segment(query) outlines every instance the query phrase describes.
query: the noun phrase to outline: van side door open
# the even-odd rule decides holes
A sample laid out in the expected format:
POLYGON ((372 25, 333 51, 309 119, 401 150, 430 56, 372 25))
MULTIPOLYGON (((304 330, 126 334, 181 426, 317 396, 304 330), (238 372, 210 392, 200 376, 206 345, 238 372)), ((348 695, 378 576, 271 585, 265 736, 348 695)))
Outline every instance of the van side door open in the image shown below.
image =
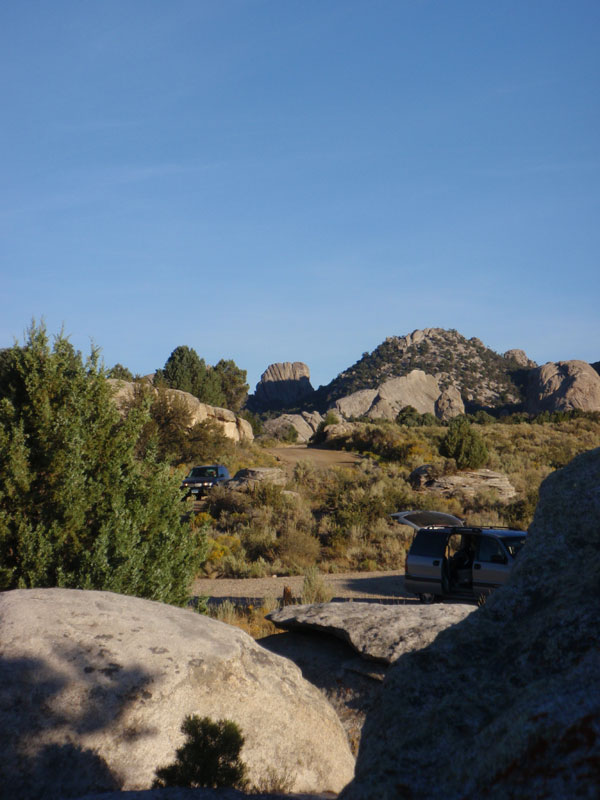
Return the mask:
POLYGON ((416 534, 406 560, 405 586, 407 590, 416 594, 442 594, 442 572, 445 556, 448 535, 447 531, 431 529, 420 529, 416 534))

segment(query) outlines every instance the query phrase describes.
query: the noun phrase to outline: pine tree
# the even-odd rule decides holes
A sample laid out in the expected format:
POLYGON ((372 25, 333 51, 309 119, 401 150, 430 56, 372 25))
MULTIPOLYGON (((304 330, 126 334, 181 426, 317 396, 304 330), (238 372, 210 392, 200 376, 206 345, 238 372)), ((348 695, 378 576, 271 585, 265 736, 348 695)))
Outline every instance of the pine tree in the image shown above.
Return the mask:
POLYGON ((23 347, 15 345, 0 362, 0 589, 59 586, 86 589, 101 589, 179 604, 186 600, 189 586, 206 554, 205 534, 192 534, 187 523, 182 522, 178 480, 171 476, 168 465, 157 460, 155 447, 145 447, 141 456, 136 456, 136 445, 149 416, 146 408, 134 408, 123 421, 111 399, 111 388, 100 365, 98 350, 93 350, 85 362, 64 335, 57 336, 51 349, 45 327, 32 324, 23 347))
POLYGON ((448 432, 440 443, 440 454, 446 457, 455 459, 458 469, 476 469, 482 466, 488 459, 488 451, 484 440, 472 427, 465 417, 457 417, 449 423, 448 432))

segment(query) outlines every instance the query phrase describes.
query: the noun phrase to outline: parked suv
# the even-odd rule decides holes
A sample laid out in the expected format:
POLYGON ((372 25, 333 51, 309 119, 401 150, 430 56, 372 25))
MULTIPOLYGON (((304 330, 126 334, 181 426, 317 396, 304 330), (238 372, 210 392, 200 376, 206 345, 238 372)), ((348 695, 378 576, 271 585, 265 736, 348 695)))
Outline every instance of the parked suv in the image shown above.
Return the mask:
POLYGON ((414 511, 401 511, 391 516, 399 522, 415 528, 416 532, 406 559, 405 584, 407 591, 417 594, 422 602, 431 602, 437 599, 448 598, 483 601, 496 588, 506 582, 518 554, 526 540, 526 532, 507 528, 466 526, 459 518, 440 512, 414 511))
POLYGON ((217 485, 230 479, 230 475, 226 467, 220 464, 194 466, 187 477, 183 479, 180 488, 190 494, 199 497, 217 485))

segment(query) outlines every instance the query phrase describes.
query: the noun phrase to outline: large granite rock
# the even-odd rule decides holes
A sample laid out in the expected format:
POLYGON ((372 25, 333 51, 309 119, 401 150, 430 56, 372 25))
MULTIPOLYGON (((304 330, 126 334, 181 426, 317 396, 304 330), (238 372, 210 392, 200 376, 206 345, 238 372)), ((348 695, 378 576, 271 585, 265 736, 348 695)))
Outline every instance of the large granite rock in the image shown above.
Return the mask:
POLYGON ((363 389, 341 398, 335 402, 335 408, 344 418, 349 419, 355 417, 360 417, 366 415, 376 399, 379 392, 375 389, 363 389))
POLYGON ((414 800, 497 800, 529 798, 556 800, 573 797, 596 798, 600 781, 600 531, 600 448, 583 454, 545 480, 527 542, 511 574, 508 584, 494 593, 484 605, 459 624, 441 633, 428 648, 402 656, 390 669, 374 710, 367 716, 354 780, 341 795, 344 800, 407 798, 414 800))
POLYGON ((413 489, 431 491, 446 497, 451 497, 461 493, 464 497, 472 498, 483 491, 493 490, 501 502, 508 502, 516 495, 516 491, 505 474, 487 469, 464 471, 449 475, 439 475, 436 467, 432 465, 422 465, 409 474, 409 481, 413 489))
POLYGON ((567 411, 577 409, 585 411, 600 411, 600 376, 591 365, 583 361, 573 360, 554 363, 550 362, 530 372, 527 394, 528 413, 535 414, 545 411, 567 411))
POLYGON ((465 406, 460 392, 458 388, 453 385, 443 390, 435 402, 435 414, 438 419, 445 421, 465 413, 465 406))
POLYGON ((302 362, 283 362, 270 365, 262 375, 253 395, 248 398, 247 405, 251 410, 258 411, 276 410, 296 407, 315 391, 310 382, 310 372, 308 366, 302 362))
POLYGON ((435 413, 435 404, 440 395, 440 387, 435 377, 427 374, 421 370, 415 369, 405 376, 397 377, 386 380, 376 389, 363 389, 337 400, 334 407, 346 418, 365 416, 372 418, 394 419, 400 410, 406 406, 411 405, 420 413, 435 413))
POLYGON ((386 400, 397 414, 404 407, 409 405, 413 407, 420 413, 435 413, 435 403, 440 394, 440 388, 438 382, 434 376, 430 375, 419 369, 414 369, 407 375, 390 379, 384 382, 379 388, 379 398, 386 400))
MULTIPOLYGON (((237 442, 246 440, 251 441, 254 437, 251 425, 248 421, 238 416, 230 410, 213 406, 203 403, 192 394, 174 389, 164 389, 167 398, 175 403, 184 403, 190 415, 190 427, 198 423, 210 420, 217 424, 222 430, 223 434, 237 442)), ((134 382, 127 382, 117 379, 107 379, 113 388, 113 400, 122 414, 126 414, 134 400, 137 386, 134 382)), ((144 390, 156 396, 159 390, 147 381, 144 385, 144 390)))
POLYGON ((295 665, 262 649, 242 631, 193 612, 150 601, 103 592, 56 589, 17 590, 0 594, 0 738, 2 749, 0 772, 3 796, 22 800, 76 797, 95 791, 150 788, 156 767, 171 762, 183 738, 179 727, 187 714, 236 720, 246 738, 241 757, 247 763, 250 781, 256 783, 273 768, 293 776, 295 791, 339 791, 352 776, 353 761, 344 732, 332 708, 315 687, 304 680, 295 665))
POLYGON ((387 605, 359 602, 334 602, 314 605, 288 606, 266 615, 277 627, 289 630, 312 630, 328 633, 347 642, 364 658, 391 663, 404 653, 420 649, 431 643, 439 632, 460 621, 473 612, 475 606, 464 604, 449 604, 424 605, 410 604, 387 605))
POLYGON ((290 427, 295 429, 297 433, 297 442, 302 443, 307 443, 316 431, 323 418, 318 412, 303 412, 299 414, 284 414, 272 419, 267 420, 264 424, 264 429, 267 434, 277 437, 284 437, 290 427))

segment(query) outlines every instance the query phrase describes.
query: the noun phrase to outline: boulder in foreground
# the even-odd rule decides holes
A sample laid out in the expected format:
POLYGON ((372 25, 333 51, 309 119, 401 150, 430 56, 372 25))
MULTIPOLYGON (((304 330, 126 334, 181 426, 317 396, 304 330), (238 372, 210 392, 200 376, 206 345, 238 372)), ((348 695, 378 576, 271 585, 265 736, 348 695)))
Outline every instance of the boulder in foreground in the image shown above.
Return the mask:
POLYGON ((240 758, 246 762, 251 785, 274 771, 294 778, 294 791, 339 791, 352 777, 354 763, 344 731, 334 711, 317 689, 303 679, 294 663, 265 651, 242 631, 188 610, 112 593, 55 589, 31 589, 0 593, 0 739, 3 755, 0 773, 5 798, 66 798, 115 789, 145 789, 152 785, 155 768, 173 762, 175 750, 184 740, 179 726, 188 714, 235 720, 246 739, 240 758))

